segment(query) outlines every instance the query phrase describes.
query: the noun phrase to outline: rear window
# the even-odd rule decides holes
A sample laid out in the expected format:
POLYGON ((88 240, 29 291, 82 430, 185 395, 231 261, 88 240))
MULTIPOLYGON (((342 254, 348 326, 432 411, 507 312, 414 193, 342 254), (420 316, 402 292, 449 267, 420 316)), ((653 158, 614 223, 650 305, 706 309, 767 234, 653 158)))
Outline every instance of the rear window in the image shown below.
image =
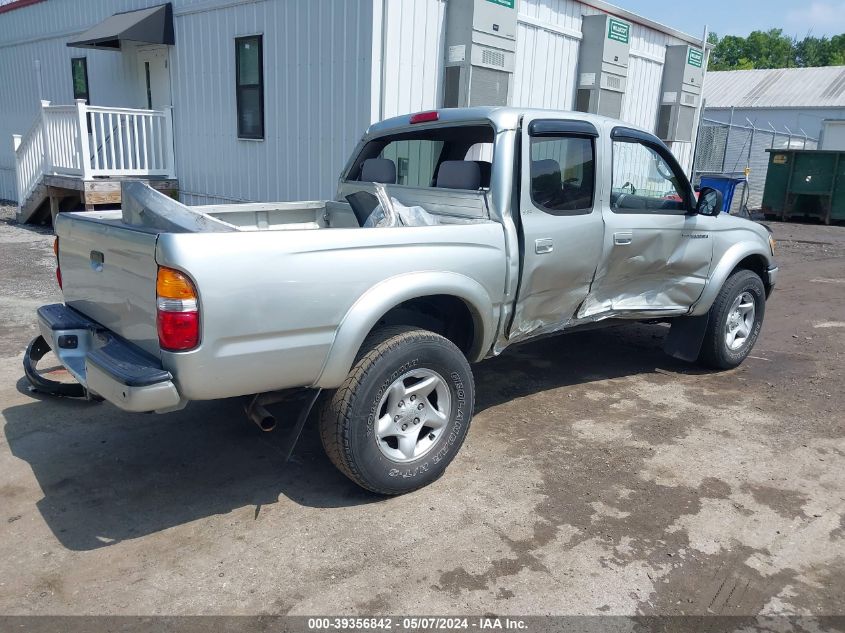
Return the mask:
POLYGON ((475 125, 466 126, 440 127, 388 136, 372 140, 366 145, 347 175, 347 181, 376 182, 416 187, 442 187, 466 189, 489 189, 492 163, 494 132, 491 126, 475 125))
POLYGON ((396 179, 395 184, 423 187, 428 187, 432 183, 439 159, 443 152, 444 141, 423 139, 392 141, 380 152, 379 157, 392 160, 396 168, 396 179))

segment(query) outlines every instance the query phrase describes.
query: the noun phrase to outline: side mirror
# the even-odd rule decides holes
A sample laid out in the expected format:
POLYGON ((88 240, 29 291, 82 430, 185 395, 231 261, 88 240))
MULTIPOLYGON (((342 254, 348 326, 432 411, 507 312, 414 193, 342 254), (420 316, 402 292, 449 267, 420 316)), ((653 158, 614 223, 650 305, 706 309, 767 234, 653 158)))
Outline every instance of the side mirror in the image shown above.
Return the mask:
POLYGON ((702 215, 716 217, 723 211, 723 195, 721 191, 708 187, 704 187, 700 190, 696 209, 696 213, 702 215))

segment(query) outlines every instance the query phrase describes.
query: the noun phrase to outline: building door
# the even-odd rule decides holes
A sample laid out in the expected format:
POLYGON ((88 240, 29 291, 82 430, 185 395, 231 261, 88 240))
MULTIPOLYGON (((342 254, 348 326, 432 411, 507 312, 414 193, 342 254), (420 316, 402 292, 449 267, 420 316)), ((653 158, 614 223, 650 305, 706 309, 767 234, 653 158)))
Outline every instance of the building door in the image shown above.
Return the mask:
POLYGON ((138 107, 145 109, 161 109, 172 104, 171 95, 169 60, 169 52, 167 46, 157 46, 153 47, 139 47, 137 51, 139 86, 138 107))

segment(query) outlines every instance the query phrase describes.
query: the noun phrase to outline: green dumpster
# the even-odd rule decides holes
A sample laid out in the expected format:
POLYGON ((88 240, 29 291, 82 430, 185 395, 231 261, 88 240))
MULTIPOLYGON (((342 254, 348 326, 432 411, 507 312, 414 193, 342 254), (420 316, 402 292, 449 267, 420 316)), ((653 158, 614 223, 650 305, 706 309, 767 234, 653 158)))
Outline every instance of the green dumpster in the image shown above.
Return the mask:
POLYGON ((845 221, 845 152, 818 150, 781 150, 769 149, 769 164, 761 209, 767 217, 785 220, 795 217, 815 217, 828 224, 834 221, 845 221))

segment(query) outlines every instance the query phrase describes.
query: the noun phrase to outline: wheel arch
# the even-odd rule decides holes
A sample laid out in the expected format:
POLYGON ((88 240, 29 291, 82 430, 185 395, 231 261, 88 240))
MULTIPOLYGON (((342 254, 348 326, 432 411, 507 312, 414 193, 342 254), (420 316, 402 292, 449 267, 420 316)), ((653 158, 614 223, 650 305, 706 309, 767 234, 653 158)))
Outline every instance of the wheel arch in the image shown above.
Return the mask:
POLYGON ((690 316, 701 316, 707 313, 727 279, 737 270, 749 270, 760 276, 768 295, 770 290, 767 272, 770 257, 757 244, 749 242, 740 242, 732 246, 727 250, 713 270, 702 294, 690 312, 690 316))
POLYGON ((380 324, 412 325, 439 332, 457 344, 471 363, 482 359, 491 345, 495 331, 494 306, 489 295, 482 285, 467 276, 456 273, 434 271, 403 274, 385 280, 371 288, 358 299, 341 321, 315 387, 334 388, 341 384, 351 368, 366 337, 380 324), (431 324, 437 320, 437 312, 444 312, 449 318, 447 325, 472 328, 462 341, 461 332, 439 330, 431 324))

